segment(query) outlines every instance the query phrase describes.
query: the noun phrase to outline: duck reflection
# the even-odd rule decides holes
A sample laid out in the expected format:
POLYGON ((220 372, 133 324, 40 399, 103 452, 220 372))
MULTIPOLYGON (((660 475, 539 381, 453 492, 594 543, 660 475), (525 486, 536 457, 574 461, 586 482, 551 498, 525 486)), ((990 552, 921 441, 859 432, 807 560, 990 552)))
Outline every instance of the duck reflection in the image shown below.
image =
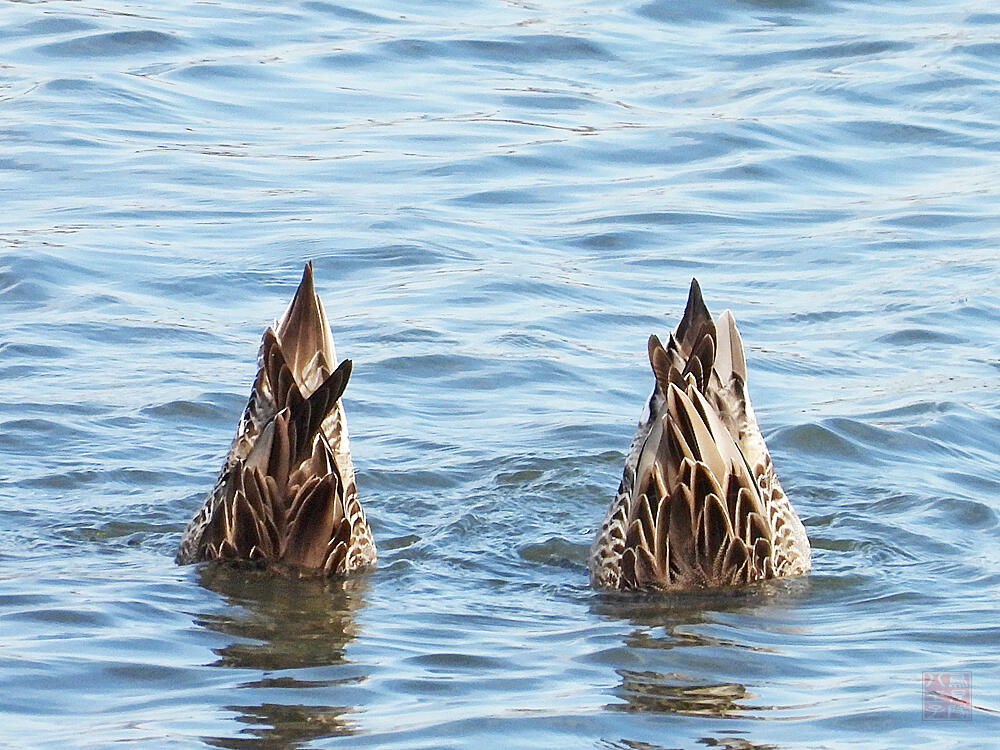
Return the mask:
POLYGON ((626 710, 641 712, 670 713, 707 716, 730 716, 748 709, 741 701, 755 697, 745 686, 737 683, 699 684, 680 674, 666 674, 650 671, 617 670, 622 682, 616 693, 626 699, 626 710))
MULTIPOLYGON (((709 747, 723 748, 727 750, 778 750, 779 746, 772 744, 759 744, 740 738, 721 737, 723 738, 707 737, 699 740, 699 744, 709 747)), ((669 750, 663 746, 641 741, 623 740, 619 742, 602 741, 598 743, 598 747, 610 750, 669 750)))
POLYGON ((218 611, 197 615, 195 623, 235 639, 229 644, 213 650, 218 657, 211 666, 255 671, 254 678, 236 686, 251 700, 244 705, 226 705, 246 727, 234 738, 204 738, 208 745, 227 748, 265 747, 281 749, 301 747, 315 739, 353 734, 357 731, 349 715, 355 710, 351 705, 339 705, 352 686, 364 681, 365 675, 345 658, 345 647, 356 636, 355 613, 365 606, 366 576, 356 576, 344 579, 301 578, 291 573, 236 564, 207 564, 198 571, 199 584, 223 596, 228 606, 218 611), (339 699, 316 704, 319 697, 339 699), (308 694, 312 706, 299 701, 308 694))
MULTIPOLYGON (((741 718, 761 719, 775 716, 790 707, 767 705, 756 690, 772 681, 770 675, 783 682, 796 676, 784 672, 790 665, 786 655, 772 637, 754 638, 753 632, 785 630, 783 611, 808 590, 808 584, 794 580, 724 591, 690 592, 674 595, 600 595, 592 601, 593 612, 609 619, 625 620, 632 626, 623 639, 624 648, 611 653, 620 655, 613 666, 620 681, 613 693, 622 701, 607 706, 607 710, 736 719, 741 718)), ((749 738, 705 737, 699 741, 711 747, 770 748, 775 745, 756 745, 749 738)), ((741 734, 747 725, 740 724, 741 734)))

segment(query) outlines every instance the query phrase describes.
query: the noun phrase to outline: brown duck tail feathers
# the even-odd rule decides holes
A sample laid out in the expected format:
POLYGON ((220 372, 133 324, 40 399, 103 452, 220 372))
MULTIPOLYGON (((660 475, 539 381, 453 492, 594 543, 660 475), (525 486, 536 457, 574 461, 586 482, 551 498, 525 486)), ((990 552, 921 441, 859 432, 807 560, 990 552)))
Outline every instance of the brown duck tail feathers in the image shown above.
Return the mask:
POLYGON ((279 343, 287 363, 303 395, 307 397, 323 382, 332 371, 336 356, 332 335, 323 304, 315 290, 311 260, 305 266, 302 278, 293 299, 282 316, 273 326, 274 335, 279 343))

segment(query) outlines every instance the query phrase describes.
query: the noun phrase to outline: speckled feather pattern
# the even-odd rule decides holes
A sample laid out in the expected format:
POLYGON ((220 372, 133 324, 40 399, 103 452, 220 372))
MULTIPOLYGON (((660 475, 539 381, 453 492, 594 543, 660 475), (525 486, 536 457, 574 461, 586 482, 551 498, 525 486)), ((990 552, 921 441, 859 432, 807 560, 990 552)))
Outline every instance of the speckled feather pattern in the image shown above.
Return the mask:
POLYGON ((627 456, 621 484, 590 550, 591 583, 601 590, 667 590, 743 584, 769 578, 804 574, 810 570, 810 548, 804 527, 781 488, 747 394, 745 362, 741 338, 730 311, 723 312, 717 326, 704 303, 698 283, 694 279, 682 319, 664 347, 656 336, 650 337, 648 351, 656 383, 627 456))
POLYGON ((346 574, 375 564, 376 551, 370 528, 357 495, 344 408, 340 400, 352 371, 349 359, 332 368, 337 356, 323 304, 315 291, 311 264, 307 264, 299 288, 284 315, 265 331, 258 358, 259 367, 248 403, 215 486, 186 528, 176 557, 179 564, 215 559, 271 561, 331 575, 346 574))

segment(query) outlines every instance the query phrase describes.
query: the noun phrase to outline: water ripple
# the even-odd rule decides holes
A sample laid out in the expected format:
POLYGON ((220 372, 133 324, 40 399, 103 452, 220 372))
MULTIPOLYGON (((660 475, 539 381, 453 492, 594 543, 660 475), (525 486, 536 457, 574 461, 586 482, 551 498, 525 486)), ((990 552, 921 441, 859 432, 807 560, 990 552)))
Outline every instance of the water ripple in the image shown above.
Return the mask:
POLYGON ((62 57, 92 58, 99 56, 118 56, 168 52, 180 47, 182 43, 176 35, 150 30, 133 30, 86 35, 63 41, 40 46, 36 49, 47 56, 62 57))

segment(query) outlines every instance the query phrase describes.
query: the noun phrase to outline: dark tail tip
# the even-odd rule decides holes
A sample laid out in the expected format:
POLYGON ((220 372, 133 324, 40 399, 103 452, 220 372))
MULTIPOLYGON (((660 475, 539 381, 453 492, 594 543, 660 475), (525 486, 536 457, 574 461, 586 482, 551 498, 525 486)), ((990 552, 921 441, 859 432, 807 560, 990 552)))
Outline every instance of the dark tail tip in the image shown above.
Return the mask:
POLYGON ((705 306, 700 285, 696 278, 692 278, 689 291, 689 296, 687 305, 689 309, 693 305, 697 308, 705 306))
POLYGON ((685 341, 689 330, 693 328, 698 329, 703 321, 711 322, 711 316, 702 296, 701 288, 696 278, 692 278, 686 308, 677 329, 677 337, 679 341, 685 341))
POLYGON ((300 286, 306 285, 313 286, 313 264, 312 260, 308 260, 305 264, 301 282, 300 281, 300 286))

